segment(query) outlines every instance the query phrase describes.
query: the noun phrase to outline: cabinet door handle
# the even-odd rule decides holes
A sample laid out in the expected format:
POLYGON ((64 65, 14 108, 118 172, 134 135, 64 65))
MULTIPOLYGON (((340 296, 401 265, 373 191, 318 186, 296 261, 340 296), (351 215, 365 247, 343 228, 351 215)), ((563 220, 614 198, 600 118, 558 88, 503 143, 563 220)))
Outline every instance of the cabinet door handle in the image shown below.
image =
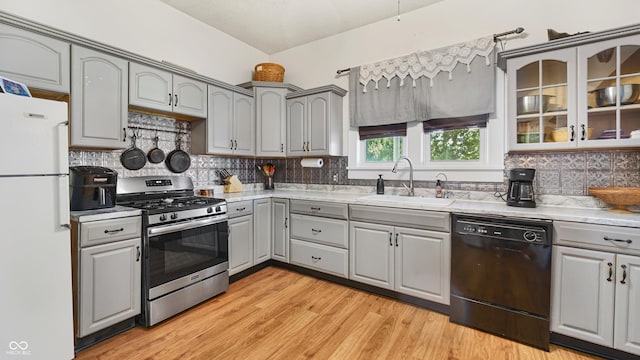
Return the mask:
POLYGON ((570 141, 572 141, 572 143, 575 139, 575 129, 574 125, 571 125, 570 128, 571 132, 570 133, 570 141))
POLYGON ((622 240, 624 239, 609 238, 611 237, 604 236, 604 238, 603 239, 607 241, 622 242, 629 244, 633 243, 631 239, 622 240))
POLYGON ((178 96, 176 93, 175 97, 174 106, 178 106, 178 96))
POLYGON ((280 149, 281 153, 284 152, 284 144, 281 143, 281 151, 280 149))
POLYGON ((619 282, 622 284, 626 284, 627 271, 626 270, 627 266, 623 264, 621 267, 623 271, 622 280, 619 282))
POLYGON ((396 233, 395 236, 395 245, 396 247, 400 246, 398 244, 398 233, 396 233))
POLYGON ((233 150, 233 140, 230 140, 230 150, 233 150))
POLYGON ((126 132, 126 128, 123 128, 123 140, 121 141, 125 142, 126 140, 126 135, 127 137, 126 132))
POLYGON ((171 93, 168 94, 169 98, 169 106, 172 106, 172 100, 173 98, 171 93))
POLYGON ((136 246, 137 255, 136 256, 136 262, 139 262, 140 260, 141 255, 140 246, 136 246))
POLYGON ((608 278, 606 279, 609 283, 610 282, 612 281, 613 271, 613 267, 612 269, 613 264, 610 262, 607 263, 608 269, 608 278))
POLYGON ((314 229, 312 228, 311 230, 314 235, 322 232, 321 229, 314 229))
POLYGON ((393 235, 390 231, 389 234, 389 245, 392 246, 393 246, 392 237, 393 235))
POLYGON ((285 229, 288 228, 288 219, 289 218, 285 217, 284 222, 284 227, 285 229))
POLYGON ((580 140, 582 141, 586 140, 586 132, 585 125, 583 124, 581 124, 581 136, 580 140))
POLYGON ((106 234, 112 234, 124 231, 124 228, 120 228, 120 229, 111 230, 105 229, 104 232, 106 234))
POLYGON ((312 260, 312 261, 316 262, 322 259, 320 258, 322 257, 319 257, 311 256, 312 260))
POLYGON ((237 150, 237 140, 234 140, 234 150, 237 150))

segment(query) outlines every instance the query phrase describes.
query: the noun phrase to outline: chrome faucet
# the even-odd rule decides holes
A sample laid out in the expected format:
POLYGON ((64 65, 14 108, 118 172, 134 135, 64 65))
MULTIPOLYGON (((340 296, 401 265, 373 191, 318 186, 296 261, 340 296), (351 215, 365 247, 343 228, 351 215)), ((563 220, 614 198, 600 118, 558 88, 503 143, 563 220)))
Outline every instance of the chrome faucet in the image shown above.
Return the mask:
POLYGON ((410 184, 408 188, 403 182, 403 186, 408 190, 408 196, 414 196, 413 175, 413 168, 411 160, 407 157, 403 156, 397 159, 395 163, 392 170, 393 173, 397 173, 397 166, 400 160, 404 159, 409 163, 410 171, 410 180, 409 178, 410 184))

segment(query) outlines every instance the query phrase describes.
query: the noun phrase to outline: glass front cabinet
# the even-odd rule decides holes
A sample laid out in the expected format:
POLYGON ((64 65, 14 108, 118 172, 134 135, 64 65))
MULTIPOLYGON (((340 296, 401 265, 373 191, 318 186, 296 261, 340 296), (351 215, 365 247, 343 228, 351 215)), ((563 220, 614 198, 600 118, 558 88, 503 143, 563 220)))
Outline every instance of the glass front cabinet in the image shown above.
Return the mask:
POLYGON ((531 150, 617 147, 640 146, 640 35, 626 37, 509 59, 507 61, 507 117, 509 142, 509 150, 531 150))

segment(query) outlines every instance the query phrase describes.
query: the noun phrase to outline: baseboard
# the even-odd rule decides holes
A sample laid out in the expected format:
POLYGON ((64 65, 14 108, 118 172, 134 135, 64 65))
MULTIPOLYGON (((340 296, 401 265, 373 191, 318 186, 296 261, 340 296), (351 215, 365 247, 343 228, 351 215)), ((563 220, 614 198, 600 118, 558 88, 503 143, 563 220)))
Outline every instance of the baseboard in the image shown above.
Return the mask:
POLYGON ((595 344, 564 335, 552 332, 550 340, 551 343, 575 350, 607 359, 616 360, 638 360, 640 357, 636 355, 604 346, 595 344))

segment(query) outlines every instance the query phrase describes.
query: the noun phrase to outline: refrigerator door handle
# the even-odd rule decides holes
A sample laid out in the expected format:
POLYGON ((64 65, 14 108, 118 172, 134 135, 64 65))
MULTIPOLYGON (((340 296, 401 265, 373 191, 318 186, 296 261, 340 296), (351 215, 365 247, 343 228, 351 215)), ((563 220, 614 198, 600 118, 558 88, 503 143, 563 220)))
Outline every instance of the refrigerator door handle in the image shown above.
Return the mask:
POLYGON ((60 227, 69 229, 71 228, 70 223, 69 195, 69 180, 67 174, 63 174, 58 176, 58 214, 60 227))
POLYGON ((58 150, 59 174, 69 174, 68 145, 68 128, 69 122, 67 121, 58 124, 58 150))

